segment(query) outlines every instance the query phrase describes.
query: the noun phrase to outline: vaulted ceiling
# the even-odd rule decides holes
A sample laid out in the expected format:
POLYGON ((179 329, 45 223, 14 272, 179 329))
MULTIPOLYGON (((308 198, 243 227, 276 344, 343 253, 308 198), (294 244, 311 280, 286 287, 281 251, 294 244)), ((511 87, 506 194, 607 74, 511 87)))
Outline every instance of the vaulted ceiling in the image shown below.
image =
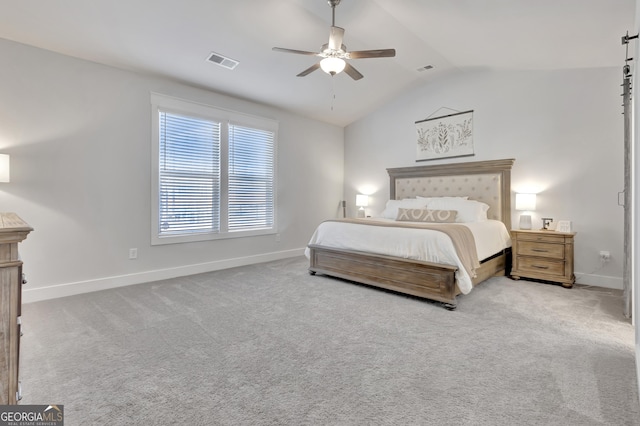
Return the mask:
POLYGON ((320 58, 271 51, 274 46, 317 52, 328 41, 331 22, 331 8, 326 0, 123 0, 15 0, 0 4, 0 37, 68 55, 112 66, 170 77, 194 85, 237 97, 275 106, 344 127, 406 90, 433 82, 443 76, 468 70, 538 70, 622 67, 626 55, 620 37, 633 30, 636 0, 342 0, 336 10, 336 25, 345 28, 344 44, 351 50, 396 48, 395 58, 357 59, 349 62, 365 76, 356 82, 343 73, 332 77, 318 69, 304 78, 295 76, 320 58), (230 70, 205 60, 212 51, 240 62, 236 69, 230 70), (434 69, 418 71, 429 64, 434 69))

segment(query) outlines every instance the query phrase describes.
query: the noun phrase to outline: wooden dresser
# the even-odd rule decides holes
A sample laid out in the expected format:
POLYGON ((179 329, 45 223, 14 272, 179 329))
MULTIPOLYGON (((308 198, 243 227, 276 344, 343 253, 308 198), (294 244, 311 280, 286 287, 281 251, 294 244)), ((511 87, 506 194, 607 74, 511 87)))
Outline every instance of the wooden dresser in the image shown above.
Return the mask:
POLYGON ((512 230, 512 266, 511 275, 512 279, 528 278, 561 283, 564 287, 571 288, 575 282, 574 267, 574 239, 575 233, 569 233, 541 230, 537 231, 521 230, 512 230))
POLYGON ((24 240, 33 229, 14 213, 0 213, 0 405, 15 404, 21 397, 21 393, 18 375, 21 328, 21 288, 24 282, 22 271, 22 264, 18 251, 18 243, 24 240))

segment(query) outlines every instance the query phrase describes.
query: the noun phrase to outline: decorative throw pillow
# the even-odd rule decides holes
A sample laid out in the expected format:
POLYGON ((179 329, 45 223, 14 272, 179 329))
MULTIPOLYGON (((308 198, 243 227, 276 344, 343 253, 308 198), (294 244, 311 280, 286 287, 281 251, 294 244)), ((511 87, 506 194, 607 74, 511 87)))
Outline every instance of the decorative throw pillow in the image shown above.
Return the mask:
POLYGON ((399 221, 424 222, 441 223, 452 223, 456 221, 457 211, 453 210, 439 210, 417 209, 413 209, 399 208, 396 220, 399 221))
POLYGON ((382 217, 390 219, 396 219, 398 214, 398 209, 401 208, 426 208, 427 201, 423 199, 409 198, 399 200, 389 200, 386 205, 385 210, 381 214, 382 217))

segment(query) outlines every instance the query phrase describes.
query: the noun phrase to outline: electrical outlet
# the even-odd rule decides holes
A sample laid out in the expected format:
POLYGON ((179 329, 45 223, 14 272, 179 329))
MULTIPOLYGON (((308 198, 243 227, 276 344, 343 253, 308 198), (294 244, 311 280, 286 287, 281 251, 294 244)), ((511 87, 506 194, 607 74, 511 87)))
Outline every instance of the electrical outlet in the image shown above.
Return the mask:
POLYGON ((138 252, 137 248, 130 248, 129 251, 129 259, 132 260, 137 259, 138 253, 138 252))
POLYGON ((279 232, 277 235, 276 233, 275 240, 276 242, 280 242, 281 240, 279 232))
POLYGON ((600 250, 599 255, 601 262, 606 262, 610 261, 610 252, 608 251, 601 251, 600 250))

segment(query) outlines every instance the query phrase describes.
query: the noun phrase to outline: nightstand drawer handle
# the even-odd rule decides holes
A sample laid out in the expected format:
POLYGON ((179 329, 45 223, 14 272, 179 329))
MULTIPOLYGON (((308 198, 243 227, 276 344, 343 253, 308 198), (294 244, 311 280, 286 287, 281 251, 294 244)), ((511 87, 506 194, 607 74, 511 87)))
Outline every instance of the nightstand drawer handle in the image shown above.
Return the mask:
POLYGON ((545 249, 541 249, 533 248, 532 251, 535 252, 540 252, 545 253, 549 251, 545 249))
POLYGON ((539 269, 549 269, 549 267, 548 266, 532 265, 532 267, 539 269))

